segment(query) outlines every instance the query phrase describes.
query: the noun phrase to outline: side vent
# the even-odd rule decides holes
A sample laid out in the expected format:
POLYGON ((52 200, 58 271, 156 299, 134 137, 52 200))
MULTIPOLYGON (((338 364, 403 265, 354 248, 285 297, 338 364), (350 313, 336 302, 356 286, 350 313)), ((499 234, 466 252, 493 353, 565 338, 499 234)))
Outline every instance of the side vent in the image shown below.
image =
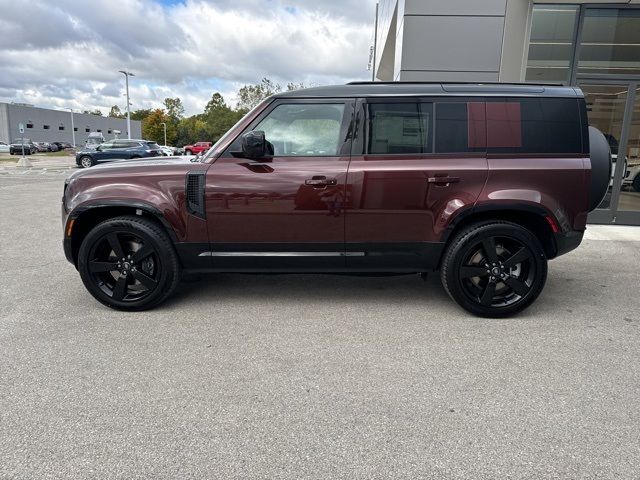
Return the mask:
POLYGON ((186 194, 186 207, 189 214, 205 219, 205 204, 204 200, 205 184, 205 171, 195 171, 193 172, 188 172, 186 176, 186 184, 185 188, 186 194))

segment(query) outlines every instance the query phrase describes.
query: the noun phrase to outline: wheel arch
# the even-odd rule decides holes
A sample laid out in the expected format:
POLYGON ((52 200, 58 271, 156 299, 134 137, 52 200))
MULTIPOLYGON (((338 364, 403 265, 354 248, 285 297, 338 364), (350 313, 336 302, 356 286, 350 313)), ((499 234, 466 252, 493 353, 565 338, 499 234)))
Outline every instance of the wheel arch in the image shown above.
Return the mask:
POLYGON ((151 205, 143 203, 131 203, 112 201, 114 202, 108 202, 79 207, 70 214, 68 221, 74 220, 71 237, 64 239, 69 241, 68 247, 72 262, 77 268, 78 253, 83 240, 90 231, 98 224, 108 219, 124 215, 128 215, 139 216, 155 222, 167 233, 174 244, 178 242, 178 238, 174 229, 171 225, 158 209, 151 205))
POLYGON ((472 224, 494 220, 508 221, 526 228, 536 236, 540 242, 548 259, 556 257, 558 253, 558 249, 550 220, 558 225, 557 219, 549 212, 541 207, 526 205, 512 205, 508 207, 492 206, 473 207, 458 214, 443 234, 443 242, 447 244, 463 229, 472 224))

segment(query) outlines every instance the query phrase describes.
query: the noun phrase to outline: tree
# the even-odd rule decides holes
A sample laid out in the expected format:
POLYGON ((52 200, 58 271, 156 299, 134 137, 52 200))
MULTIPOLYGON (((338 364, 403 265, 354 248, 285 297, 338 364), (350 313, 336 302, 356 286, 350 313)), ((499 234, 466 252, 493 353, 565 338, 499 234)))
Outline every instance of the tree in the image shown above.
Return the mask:
POLYGON ((108 117, 117 118, 125 118, 126 116, 127 115, 123 114, 119 107, 117 105, 113 105, 110 110, 108 116, 108 117))
POLYGON ((238 98, 237 109, 244 112, 248 111, 260 103, 264 99, 278 92, 282 91, 282 86, 267 78, 263 78, 260 83, 253 85, 244 85, 238 92, 238 98))
POLYGON ((102 111, 99 109, 97 108, 92 111, 87 110, 83 110, 82 113, 85 114, 89 114, 99 116, 103 116, 102 111))
POLYGON ((202 119, 206 122, 207 140, 212 141, 216 141, 230 128, 240 119, 244 112, 231 109, 226 103, 223 97, 220 93, 216 92, 212 96, 211 100, 207 104, 202 119))
POLYGON ((131 112, 131 119, 133 120, 137 120, 142 121, 152 113, 152 109, 141 109, 131 112))
POLYGON ((228 108, 223 97, 220 93, 216 92, 212 95, 211 100, 206 104, 204 111, 204 115, 208 116, 223 109, 228 108))
POLYGON ((184 115, 184 107, 180 99, 181 98, 165 98, 163 103, 167 114, 173 122, 177 123, 184 115))
POLYGON ((169 116, 161 109, 155 109, 142 121, 142 129, 143 137, 146 139, 155 141, 160 144, 164 144, 164 127, 162 123, 166 123, 167 140, 167 144, 173 144, 176 138, 177 130, 176 126, 171 122, 169 116))

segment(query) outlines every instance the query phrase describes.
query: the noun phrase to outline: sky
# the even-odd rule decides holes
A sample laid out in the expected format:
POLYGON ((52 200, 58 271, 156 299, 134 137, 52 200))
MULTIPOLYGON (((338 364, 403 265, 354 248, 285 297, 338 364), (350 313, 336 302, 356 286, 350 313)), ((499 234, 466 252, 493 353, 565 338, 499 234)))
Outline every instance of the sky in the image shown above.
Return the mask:
POLYGON ((200 113, 214 92, 220 92, 231 105, 235 102, 235 94, 241 86, 267 77, 283 85, 289 82, 320 85, 367 79, 368 50, 373 38, 375 0, 0 0, 0 101, 27 103, 42 107, 88 110, 101 109, 105 115, 113 104, 125 109, 124 77, 118 70, 128 70, 136 75, 130 79, 131 109, 161 107, 165 97, 181 97, 187 115, 200 113))

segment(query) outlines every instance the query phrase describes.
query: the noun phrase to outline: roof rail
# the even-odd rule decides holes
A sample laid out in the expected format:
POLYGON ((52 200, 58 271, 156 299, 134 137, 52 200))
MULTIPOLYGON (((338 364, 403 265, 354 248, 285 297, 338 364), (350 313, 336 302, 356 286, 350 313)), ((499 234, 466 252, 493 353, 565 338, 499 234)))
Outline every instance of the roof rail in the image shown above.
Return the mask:
POLYGON ((468 85, 504 85, 527 86, 548 86, 561 87, 566 85, 559 83, 537 82, 497 82, 477 81, 475 82, 467 81, 391 81, 354 81, 346 83, 349 85, 374 85, 378 84, 383 85, 392 85, 396 84, 419 85, 430 85, 455 84, 468 85))

